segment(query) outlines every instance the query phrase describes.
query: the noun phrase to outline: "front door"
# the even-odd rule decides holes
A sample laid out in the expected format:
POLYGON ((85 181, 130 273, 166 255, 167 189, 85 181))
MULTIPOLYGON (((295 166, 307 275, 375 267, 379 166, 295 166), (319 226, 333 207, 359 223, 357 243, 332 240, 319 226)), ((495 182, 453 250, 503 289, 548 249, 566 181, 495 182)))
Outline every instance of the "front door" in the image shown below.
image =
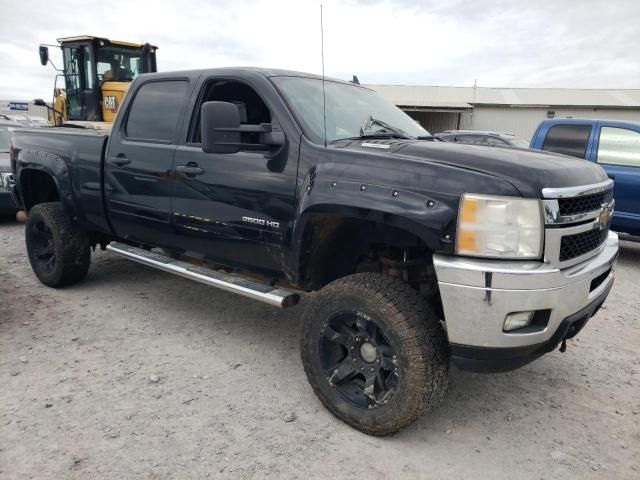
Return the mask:
MULTIPOLYGON (((172 207, 173 220, 183 249, 203 254, 209 259, 235 267, 243 267, 271 272, 282 271, 284 248, 293 222, 297 163, 297 148, 291 148, 290 142, 273 158, 266 158, 264 152, 243 151, 231 154, 209 154, 202 151, 200 144, 199 113, 201 104, 205 101, 215 100, 235 103, 240 111, 242 124, 273 123, 276 129, 277 119, 272 116, 272 110, 253 88, 241 82, 229 79, 210 79, 204 82, 188 140, 177 148, 174 161, 175 178, 172 207)), ((257 138, 244 138, 245 142, 257 142, 257 138)))
POLYGON ((614 123, 599 122, 597 136, 597 143, 594 160, 603 167, 609 176, 614 179, 615 210, 613 219, 612 228, 623 232, 640 234, 640 196, 638 192, 640 192, 640 129, 632 129, 626 126, 614 123))
POLYGON ((110 222, 119 237, 161 247, 171 232, 171 169, 176 148, 177 132, 181 124, 187 100, 188 82, 184 80, 165 80, 144 82, 136 91, 129 94, 134 96, 123 115, 125 119, 112 133, 105 162, 105 193, 110 222))

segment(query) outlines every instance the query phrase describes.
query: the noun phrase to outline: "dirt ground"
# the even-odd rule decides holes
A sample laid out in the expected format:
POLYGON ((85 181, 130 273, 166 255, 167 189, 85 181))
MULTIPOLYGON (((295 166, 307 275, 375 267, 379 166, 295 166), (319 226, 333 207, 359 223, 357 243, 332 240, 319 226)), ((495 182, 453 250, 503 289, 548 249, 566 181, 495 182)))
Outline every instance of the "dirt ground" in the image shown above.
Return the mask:
POLYGON ((163 479, 212 478, 248 479, 281 478, 536 479, 640 479, 640 244, 624 244, 617 270, 617 282, 604 308, 562 354, 556 351, 517 371, 505 374, 483 375, 451 370, 449 391, 442 406, 406 430, 390 438, 371 438, 344 425, 324 410, 308 386, 298 354, 298 321, 302 308, 283 311, 141 266, 102 251, 94 255, 88 279, 80 285, 56 291, 38 284, 26 259, 22 225, 4 220, 0 229, 0 479, 163 479))

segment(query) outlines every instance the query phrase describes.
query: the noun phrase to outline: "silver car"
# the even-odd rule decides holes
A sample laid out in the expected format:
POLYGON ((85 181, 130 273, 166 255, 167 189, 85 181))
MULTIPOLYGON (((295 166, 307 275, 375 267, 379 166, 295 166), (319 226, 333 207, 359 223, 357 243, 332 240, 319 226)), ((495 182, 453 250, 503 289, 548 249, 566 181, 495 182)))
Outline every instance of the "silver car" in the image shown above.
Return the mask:
POLYGON ((20 127, 20 123, 0 119, 0 215, 14 215, 18 209, 15 204, 12 197, 11 191, 14 179, 10 162, 9 151, 11 136, 9 128, 14 127, 20 127))

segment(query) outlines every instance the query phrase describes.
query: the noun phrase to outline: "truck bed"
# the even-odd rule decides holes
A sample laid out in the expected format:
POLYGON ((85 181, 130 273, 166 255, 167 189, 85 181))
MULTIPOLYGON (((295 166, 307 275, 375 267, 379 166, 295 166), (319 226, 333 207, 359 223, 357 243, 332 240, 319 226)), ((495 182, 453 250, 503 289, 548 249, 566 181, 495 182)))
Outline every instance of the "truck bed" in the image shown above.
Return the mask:
MULTIPOLYGON (((12 144, 23 165, 47 172, 60 181, 60 189, 64 194, 63 203, 70 203, 80 217, 98 231, 109 232, 101 194, 103 187, 102 168, 105 149, 109 135, 108 130, 90 128, 51 127, 50 128, 18 129, 13 132, 12 144)), ((19 175, 15 182, 21 183, 19 175)))

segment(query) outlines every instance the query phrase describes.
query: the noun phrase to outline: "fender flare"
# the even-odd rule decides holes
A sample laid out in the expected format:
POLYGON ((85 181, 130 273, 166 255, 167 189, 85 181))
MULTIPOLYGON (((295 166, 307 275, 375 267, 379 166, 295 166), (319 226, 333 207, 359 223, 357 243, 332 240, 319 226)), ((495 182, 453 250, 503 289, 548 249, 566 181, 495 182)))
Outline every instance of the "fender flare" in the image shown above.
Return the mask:
POLYGON ((74 202, 74 194, 68 167, 63 158, 49 153, 33 150, 20 150, 17 161, 16 183, 19 199, 28 213, 28 205, 26 205, 24 195, 24 183, 26 180, 23 176, 25 173, 37 171, 47 175, 53 182, 58 193, 58 197, 66 211, 70 214, 72 218, 76 219, 81 212, 77 202, 74 202))
POLYGON ((339 217, 372 222, 397 228, 409 232, 422 240, 429 249, 435 252, 451 252, 453 248, 457 214, 457 199, 412 191, 380 185, 367 185, 351 181, 334 181, 317 179, 310 176, 301 190, 298 211, 292 233, 293 275, 299 282, 301 260, 304 253, 304 244, 305 232, 311 219, 316 215, 323 214, 335 215, 339 217))

